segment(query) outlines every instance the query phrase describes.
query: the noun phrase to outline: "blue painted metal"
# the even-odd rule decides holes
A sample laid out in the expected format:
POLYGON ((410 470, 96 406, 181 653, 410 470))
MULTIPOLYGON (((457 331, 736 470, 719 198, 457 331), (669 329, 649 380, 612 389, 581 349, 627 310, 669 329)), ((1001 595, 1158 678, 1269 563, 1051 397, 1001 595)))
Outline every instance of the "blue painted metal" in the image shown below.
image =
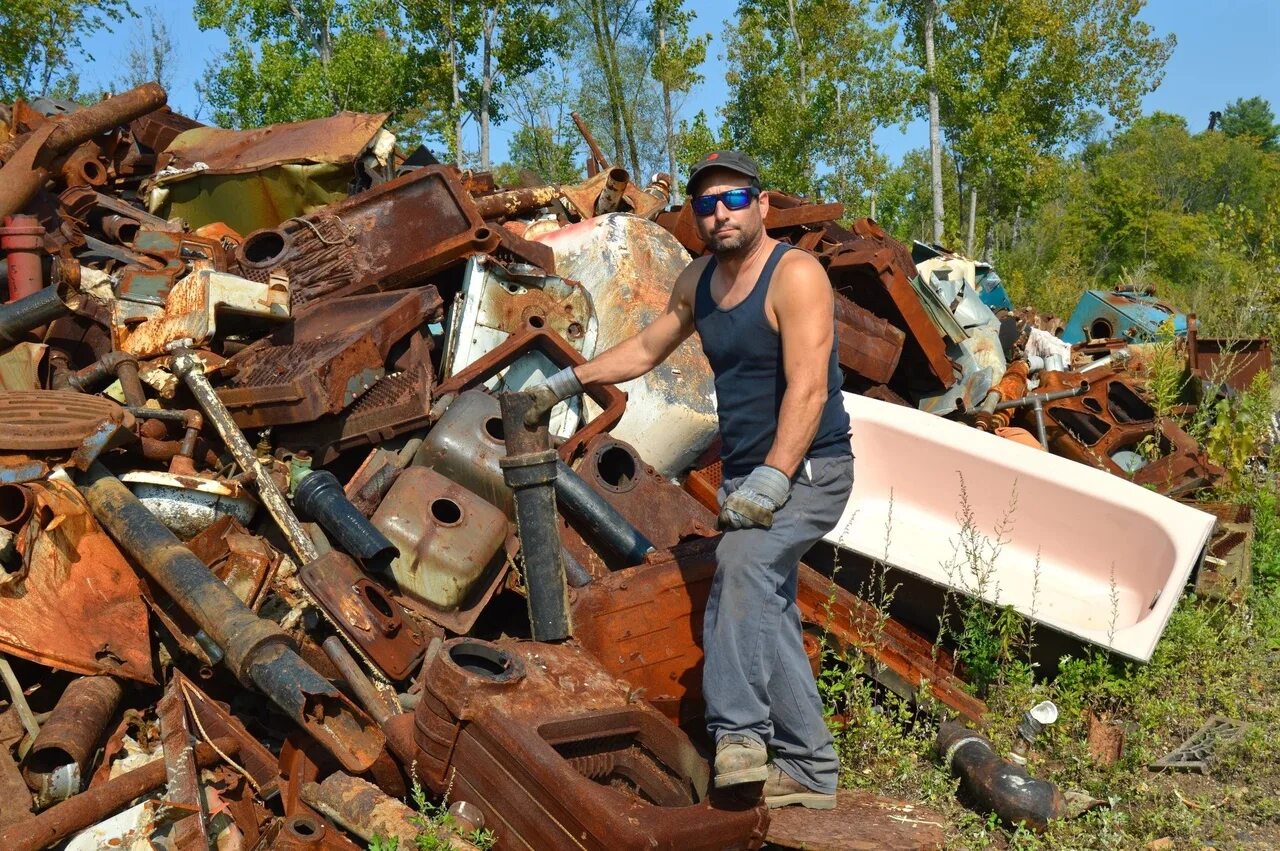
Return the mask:
POLYGON ((1158 339, 1160 325, 1172 315, 1175 335, 1186 335, 1187 317, 1153 296, 1135 292, 1088 290, 1081 297, 1062 335, 1064 341, 1073 344, 1082 343, 1089 339, 1122 338, 1130 342, 1149 342, 1158 339))
POLYGON ((976 287, 982 302, 994 311, 1001 310, 1013 311, 1014 307, 1004 287, 1001 279, 992 267, 984 263, 977 263, 976 268, 976 287))

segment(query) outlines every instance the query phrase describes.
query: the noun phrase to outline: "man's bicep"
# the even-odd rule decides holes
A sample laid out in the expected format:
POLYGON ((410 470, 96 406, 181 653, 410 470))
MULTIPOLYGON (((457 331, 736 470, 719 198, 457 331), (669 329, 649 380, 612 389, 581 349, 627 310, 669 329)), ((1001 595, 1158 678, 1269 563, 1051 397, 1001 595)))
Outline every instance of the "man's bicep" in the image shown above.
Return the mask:
POLYGON ((819 266, 816 270, 802 269, 795 275, 774 305, 783 349, 784 369, 789 381, 805 376, 822 378, 824 382, 834 334, 834 299, 829 281, 819 266))

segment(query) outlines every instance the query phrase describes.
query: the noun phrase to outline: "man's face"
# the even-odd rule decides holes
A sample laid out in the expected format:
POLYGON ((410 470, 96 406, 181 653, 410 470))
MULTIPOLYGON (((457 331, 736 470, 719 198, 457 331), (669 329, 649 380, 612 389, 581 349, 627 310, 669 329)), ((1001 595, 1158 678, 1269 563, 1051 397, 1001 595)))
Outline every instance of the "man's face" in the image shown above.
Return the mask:
MULTIPOLYGON (((706 216, 693 215, 699 235, 712 253, 734 253, 752 245, 762 236, 764 231, 763 218, 768 209, 768 197, 763 192, 746 207, 739 210, 729 210, 722 201, 717 203, 713 212, 706 216)), ((700 176, 696 190, 697 196, 714 195, 731 189, 749 187, 752 181, 745 176, 727 169, 714 169, 700 176)))

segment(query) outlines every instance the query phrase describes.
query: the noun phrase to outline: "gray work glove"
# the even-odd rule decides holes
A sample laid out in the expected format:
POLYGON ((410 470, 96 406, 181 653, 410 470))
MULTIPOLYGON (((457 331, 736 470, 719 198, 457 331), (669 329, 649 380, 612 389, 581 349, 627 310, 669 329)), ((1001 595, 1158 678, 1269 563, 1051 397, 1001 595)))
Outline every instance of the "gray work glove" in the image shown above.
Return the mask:
POLYGON ((525 424, 532 429, 557 404, 567 398, 582 393, 584 389, 572 367, 566 367, 548 378, 544 383, 536 385, 528 391, 534 398, 534 402, 527 410, 525 416, 525 424))
POLYGON ((718 528, 731 530, 758 527, 767 529, 772 527, 774 512, 785 504, 790 494, 792 480, 781 471, 768 465, 760 465, 753 470, 736 490, 726 498, 718 518, 718 528))

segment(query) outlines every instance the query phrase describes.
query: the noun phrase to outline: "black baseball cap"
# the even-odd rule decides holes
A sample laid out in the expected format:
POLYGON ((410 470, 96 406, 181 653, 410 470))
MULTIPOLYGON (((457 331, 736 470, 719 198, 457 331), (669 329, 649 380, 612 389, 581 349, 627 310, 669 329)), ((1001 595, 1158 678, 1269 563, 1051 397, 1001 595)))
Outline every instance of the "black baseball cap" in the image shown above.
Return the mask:
POLYGON ((730 170, 741 174, 759 183, 759 168, 754 159, 743 152, 728 150, 710 152, 693 167, 686 182, 685 189, 685 195, 692 195, 692 187, 697 178, 701 173, 714 168, 720 168, 730 170))

